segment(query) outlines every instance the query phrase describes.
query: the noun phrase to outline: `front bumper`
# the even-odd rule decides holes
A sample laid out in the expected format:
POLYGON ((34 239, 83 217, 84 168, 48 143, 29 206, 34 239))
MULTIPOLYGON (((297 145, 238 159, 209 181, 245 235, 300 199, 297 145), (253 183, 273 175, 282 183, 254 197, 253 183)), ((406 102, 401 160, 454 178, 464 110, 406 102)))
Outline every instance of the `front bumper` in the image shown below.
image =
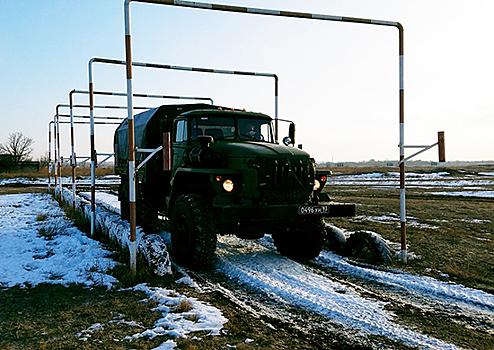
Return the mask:
POLYGON ((321 203, 318 205, 271 205, 267 206, 261 205, 222 204, 214 205, 219 211, 220 221, 224 223, 243 222, 266 222, 270 223, 274 221, 289 221, 303 218, 314 217, 349 217, 355 215, 355 204, 346 204, 329 202, 331 203, 321 203))

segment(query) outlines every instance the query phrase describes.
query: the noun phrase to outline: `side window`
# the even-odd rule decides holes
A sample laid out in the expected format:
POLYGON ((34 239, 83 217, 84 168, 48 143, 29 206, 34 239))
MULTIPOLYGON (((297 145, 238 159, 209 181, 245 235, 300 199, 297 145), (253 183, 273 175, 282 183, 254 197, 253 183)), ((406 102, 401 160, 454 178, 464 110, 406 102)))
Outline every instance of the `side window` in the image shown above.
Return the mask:
POLYGON ((175 137, 174 142, 178 143, 183 142, 187 140, 187 121, 185 120, 180 120, 176 123, 175 128, 175 137))

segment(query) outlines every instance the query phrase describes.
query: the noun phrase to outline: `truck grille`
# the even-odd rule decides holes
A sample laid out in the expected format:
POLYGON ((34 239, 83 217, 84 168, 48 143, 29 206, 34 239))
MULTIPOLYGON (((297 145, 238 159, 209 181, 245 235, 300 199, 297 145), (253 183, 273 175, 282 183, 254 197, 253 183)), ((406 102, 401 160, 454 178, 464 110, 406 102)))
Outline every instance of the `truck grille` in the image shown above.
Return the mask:
POLYGON ((256 159, 256 162, 259 166, 259 190, 264 200, 268 204, 292 204, 305 203, 312 192, 312 188, 314 179, 314 170, 312 164, 308 159, 256 159))

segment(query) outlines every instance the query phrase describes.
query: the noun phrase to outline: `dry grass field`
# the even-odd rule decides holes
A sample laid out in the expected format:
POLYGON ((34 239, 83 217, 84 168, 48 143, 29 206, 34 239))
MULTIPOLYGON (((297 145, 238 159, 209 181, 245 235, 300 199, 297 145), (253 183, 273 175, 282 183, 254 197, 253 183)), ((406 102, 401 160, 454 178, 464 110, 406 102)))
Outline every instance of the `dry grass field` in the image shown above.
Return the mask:
MULTIPOLYGON (((494 197, 474 197, 431 194, 443 191, 448 185, 459 184, 453 188, 457 190, 474 187, 470 180, 475 174, 494 171, 493 167, 477 166, 463 169, 413 168, 407 170, 416 174, 449 173, 445 180, 435 185, 433 180, 421 186, 413 185, 406 189, 407 223, 407 236, 408 250, 419 257, 411 260, 405 267, 399 259, 394 259, 393 265, 399 268, 443 280, 451 280, 473 288, 480 289, 494 294, 494 197)), ((351 231, 366 230, 377 232, 391 242, 400 243, 399 200, 399 190, 396 186, 373 184, 369 185, 358 183, 339 184, 337 179, 334 185, 330 185, 325 189, 336 202, 349 202, 357 204, 356 218, 344 218, 330 219, 334 225, 351 231)), ((354 168, 336 168, 334 179, 347 175, 395 171, 397 169, 354 168)), ((494 185, 485 185, 484 190, 494 190, 494 185)))

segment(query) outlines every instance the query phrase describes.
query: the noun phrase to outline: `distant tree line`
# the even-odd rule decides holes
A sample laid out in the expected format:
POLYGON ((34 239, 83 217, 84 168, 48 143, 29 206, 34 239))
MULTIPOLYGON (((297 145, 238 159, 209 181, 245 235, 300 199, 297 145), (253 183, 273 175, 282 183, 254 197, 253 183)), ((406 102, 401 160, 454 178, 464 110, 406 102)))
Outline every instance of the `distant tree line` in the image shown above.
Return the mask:
POLYGON ((39 162, 31 162, 31 156, 32 156, 34 140, 30 137, 25 135, 21 132, 14 132, 10 134, 5 142, 0 144, 0 170, 4 171, 7 170, 28 168, 32 169, 37 167, 39 170, 39 162))

